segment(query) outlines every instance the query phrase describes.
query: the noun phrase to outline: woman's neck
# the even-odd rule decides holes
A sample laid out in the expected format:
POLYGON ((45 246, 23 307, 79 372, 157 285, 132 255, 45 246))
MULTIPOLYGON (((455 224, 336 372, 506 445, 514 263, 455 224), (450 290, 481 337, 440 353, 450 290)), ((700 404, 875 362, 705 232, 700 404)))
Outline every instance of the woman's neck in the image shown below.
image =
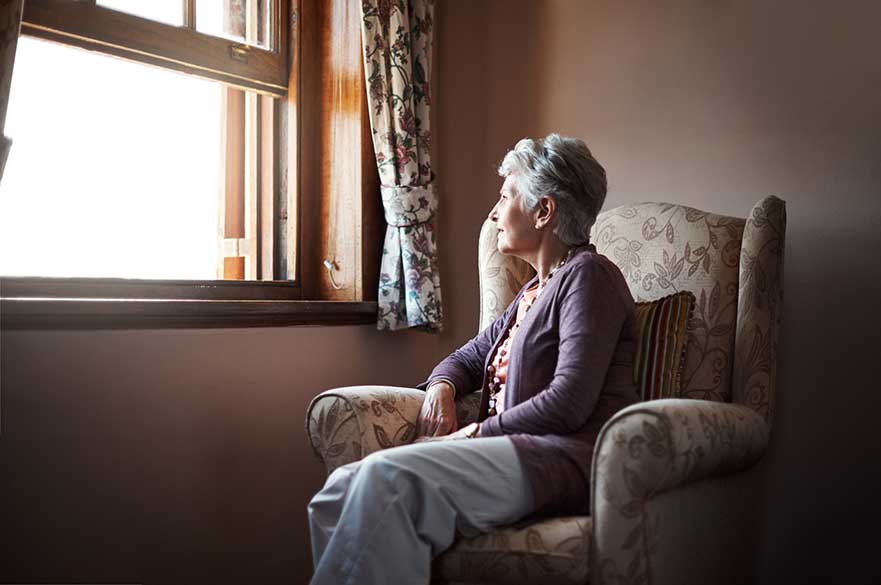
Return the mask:
POLYGON ((547 280, 552 271, 556 269, 560 264, 564 262, 571 248, 564 244, 554 236, 542 242, 534 257, 530 263, 536 271, 539 277, 539 283, 542 284, 547 280))

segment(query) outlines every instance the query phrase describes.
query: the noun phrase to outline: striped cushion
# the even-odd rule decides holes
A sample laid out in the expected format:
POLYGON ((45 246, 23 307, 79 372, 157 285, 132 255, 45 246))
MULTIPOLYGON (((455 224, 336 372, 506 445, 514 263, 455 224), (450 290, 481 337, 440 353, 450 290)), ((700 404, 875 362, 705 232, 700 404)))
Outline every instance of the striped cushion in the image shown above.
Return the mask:
POLYGON ((695 295, 689 291, 682 291, 654 301, 636 303, 636 314, 639 331, 639 338, 634 366, 634 373, 640 400, 651 400, 663 398, 677 398, 680 394, 680 379, 686 350, 686 328, 695 304, 695 295))

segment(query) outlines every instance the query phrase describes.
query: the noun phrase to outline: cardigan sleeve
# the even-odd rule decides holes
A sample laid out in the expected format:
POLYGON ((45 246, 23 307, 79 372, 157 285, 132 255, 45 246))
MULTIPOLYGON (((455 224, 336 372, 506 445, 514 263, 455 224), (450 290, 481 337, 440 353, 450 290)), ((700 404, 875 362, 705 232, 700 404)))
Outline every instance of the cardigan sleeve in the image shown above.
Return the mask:
POLYGON ((436 366, 426 381, 418 385, 416 389, 425 390, 435 381, 443 380, 451 383, 454 388, 456 399, 480 388, 483 381, 484 367, 488 355, 497 340, 504 331, 504 326, 518 302, 521 295, 519 293, 502 315, 494 321, 476 336, 451 354, 436 366))
POLYGON ((603 266, 590 261, 560 288, 558 322, 559 336, 558 360, 552 379, 544 389, 533 397, 484 420, 480 425, 480 436, 493 436, 518 433, 567 435, 582 428, 595 409, 626 318, 626 308, 612 279, 603 266))

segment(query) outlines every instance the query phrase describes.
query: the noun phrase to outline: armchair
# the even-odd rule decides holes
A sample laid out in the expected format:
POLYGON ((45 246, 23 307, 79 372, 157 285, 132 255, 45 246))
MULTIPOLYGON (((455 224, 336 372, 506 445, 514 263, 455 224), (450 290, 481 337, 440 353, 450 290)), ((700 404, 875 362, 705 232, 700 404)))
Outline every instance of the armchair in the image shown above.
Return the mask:
MULTIPOLYGON (((652 300, 679 290, 691 290, 698 300, 689 326, 681 398, 639 403, 621 411, 602 428, 592 462, 590 516, 563 517, 508 527, 472 538, 462 537, 433 563, 433 583, 745 583, 753 580, 759 478, 754 469, 768 444, 776 377, 777 342, 782 303, 782 274, 785 233, 785 203, 769 196, 756 204, 746 219, 717 215, 674 204, 648 203, 620 207, 601 213, 591 235, 598 251, 613 259, 625 275, 635 300, 652 300)), ((308 408, 306 427, 313 449, 330 471, 376 450, 412 442, 423 393, 413 389, 374 386, 341 388, 319 394, 308 408)), ((495 231, 486 223, 480 237, 481 329, 502 312, 532 272, 528 265, 496 252, 495 231)), ((461 425, 476 419, 481 393, 475 391, 456 402, 461 425)))

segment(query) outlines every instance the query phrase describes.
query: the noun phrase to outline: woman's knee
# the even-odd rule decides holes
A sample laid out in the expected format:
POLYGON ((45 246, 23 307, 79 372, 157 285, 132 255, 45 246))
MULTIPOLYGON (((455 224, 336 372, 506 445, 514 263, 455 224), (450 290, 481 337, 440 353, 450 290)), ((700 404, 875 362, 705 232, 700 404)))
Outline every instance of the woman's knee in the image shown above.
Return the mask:
POLYGON ((310 512, 321 505, 339 501, 345 496, 354 477, 358 472, 361 461, 341 466, 337 468, 328 476, 322 489, 317 492, 310 501, 307 508, 310 512))
POLYGON ((380 450, 370 454, 361 460, 361 470, 364 474, 373 476, 386 474, 395 466, 389 455, 389 451, 385 450, 380 450))
POLYGON ((393 491, 403 483, 409 483, 413 478, 406 463, 406 458, 402 458, 399 449, 388 449, 372 453, 363 459, 359 475, 367 485, 382 485, 384 490, 393 491))
POLYGON ((350 481, 353 476, 357 473, 363 461, 359 460, 342 465, 336 468, 328 477, 324 485, 329 485, 339 483, 344 483, 350 481))

